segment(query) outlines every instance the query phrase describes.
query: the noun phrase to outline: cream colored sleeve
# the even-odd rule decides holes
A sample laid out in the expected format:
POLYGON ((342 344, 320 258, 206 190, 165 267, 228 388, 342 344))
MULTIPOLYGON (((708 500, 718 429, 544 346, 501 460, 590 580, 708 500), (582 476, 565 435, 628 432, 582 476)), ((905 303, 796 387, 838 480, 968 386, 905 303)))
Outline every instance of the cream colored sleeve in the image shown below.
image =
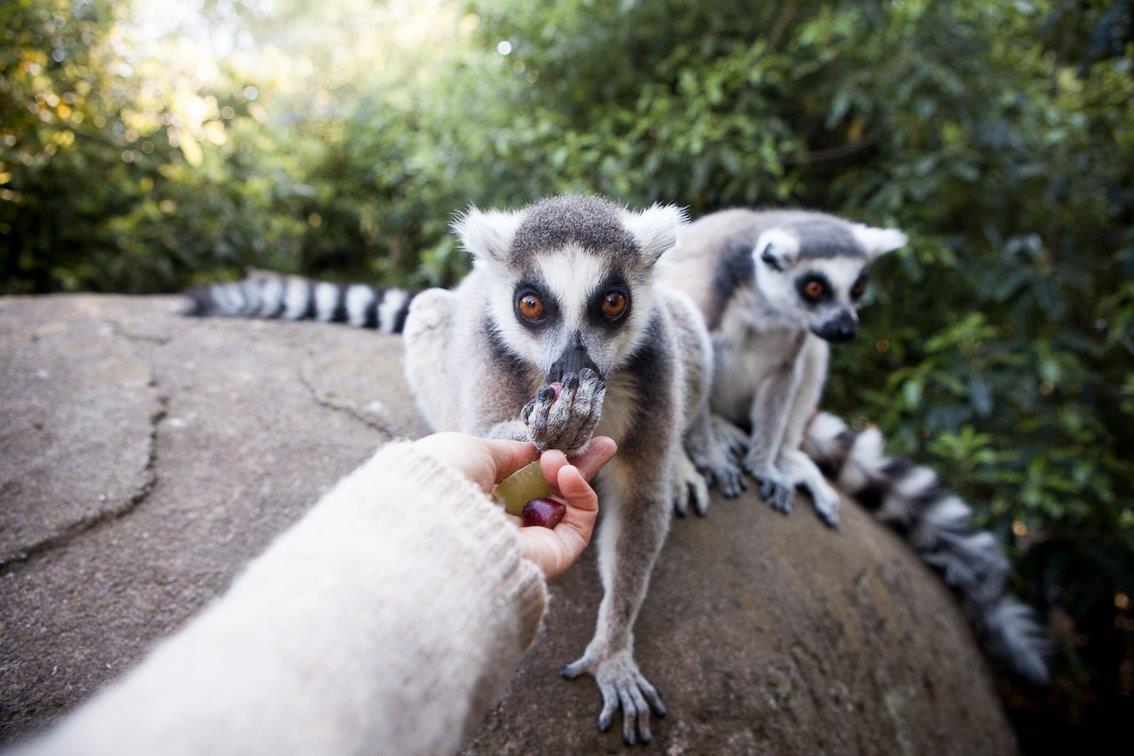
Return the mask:
POLYGON ((258 754, 445 753, 454 751, 510 677, 519 658, 536 633, 547 602, 545 580, 536 566, 522 558, 517 534, 496 505, 458 472, 404 443, 390 444, 341 482, 238 577, 226 594, 153 650, 139 666, 93 698, 31 748, 36 753, 99 754, 258 754))

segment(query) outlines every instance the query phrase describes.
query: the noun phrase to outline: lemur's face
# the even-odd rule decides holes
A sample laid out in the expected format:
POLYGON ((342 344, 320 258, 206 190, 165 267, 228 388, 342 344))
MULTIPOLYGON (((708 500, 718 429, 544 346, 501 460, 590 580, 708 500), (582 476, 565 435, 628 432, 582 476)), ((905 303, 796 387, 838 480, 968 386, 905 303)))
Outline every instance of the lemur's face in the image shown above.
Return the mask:
POLYGON ((587 367, 604 376, 627 358, 643 332, 651 307, 653 284, 652 266, 644 270, 627 270, 604 257, 571 244, 563 249, 536 254, 521 268, 513 270, 508 278, 493 286, 492 305, 500 335, 513 351, 535 364, 551 383, 587 367))
POLYGON ((829 228, 808 227, 805 233, 789 228, 772 229, 762 233, 753 251, 757 286, 764 297, 782 317, 830 342, 846 342, 856 337, 859 321, 857 306, 867 287, 869 264, 874 258, 905 245, 906 237, 901 231, 846 224, 837 227, 833 222, 829 228))
POLYGON ((466 247, 476 255, 476 264, 488 270, 489 305, 496 332, 512 352, 536 367, 550 383, 588 367, 603 377, 626 361, 644 336, 652 310, 655 261, 673 244, 684 215, 677 208, 657 207, 637 214, 593 198, 563 197, 544 201, 516 213, 482 213, 473 209, 459 220, 456 227, 466 247))

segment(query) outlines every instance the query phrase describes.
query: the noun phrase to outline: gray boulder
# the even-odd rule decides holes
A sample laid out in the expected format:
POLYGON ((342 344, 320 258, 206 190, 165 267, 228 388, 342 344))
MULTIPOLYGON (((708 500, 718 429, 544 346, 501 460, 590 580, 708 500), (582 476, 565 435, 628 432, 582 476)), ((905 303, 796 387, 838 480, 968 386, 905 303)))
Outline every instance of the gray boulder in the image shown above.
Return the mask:
MULTIPOLYGON (((426 433, 401 373, 401 340, 337 325, 180 318, 178 298, 61 296, 0 299, 0 743, 44 727, 137 661, 154 640, 175 630, 338 479, 390 438, 426 433)), ((684 752, 1011 752, 1014 741, 983 661, 950 594, 895 536, 848 502, 839 532, 823 528, 802 500, 789 518, 777 514, 750 495, 736 501, 714 501, 708 517, 675 521, 637 627, 637 659, 670 705, 671 715, 655 724, 651 751, 684 752)), ((580 654, 591 635, 600 589, 592 562, 585 560, 556 585, 545 626, 504 696, 465 745, 469 753, 620 751, 618 734, 594 731, 600 698, 591 680, 562 681, 555 671, 580 654)))

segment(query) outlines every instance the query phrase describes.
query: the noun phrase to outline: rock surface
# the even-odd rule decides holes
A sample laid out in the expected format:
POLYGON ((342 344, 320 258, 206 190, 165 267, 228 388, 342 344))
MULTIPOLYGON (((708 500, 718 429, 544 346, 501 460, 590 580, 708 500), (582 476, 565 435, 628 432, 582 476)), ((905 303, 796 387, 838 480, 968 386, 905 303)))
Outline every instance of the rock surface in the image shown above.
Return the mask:
MULTIPOLYGON (((401 373, 401 340, 325 324, 180 319, 177 299, 75 296, 0 300, 0 738, 7 741, 42 727, 138 660, 153 640, 176 629, 336 480, 389 438, 426 432, 401 373)), ((777 514, 750 496, 732 502, 714 501, 709 517, 675 521, 637 627, 637 658, 672 710, 668 718, 655 723, 651 752, 1011 752, 1013 739, 983 662, 950 595, 897 538, 848 503, 838 533, 822 527, 802 500, 789 518, 777 514)), ((562 681, 555 670, 578 656, 591 636, 600 589, 590 558, 557 583, 544 628, 505 696, 465 745, 469 753, 620 751, 617 726, 604 735, 593 729, 600 698, 591 680, 562 681)))

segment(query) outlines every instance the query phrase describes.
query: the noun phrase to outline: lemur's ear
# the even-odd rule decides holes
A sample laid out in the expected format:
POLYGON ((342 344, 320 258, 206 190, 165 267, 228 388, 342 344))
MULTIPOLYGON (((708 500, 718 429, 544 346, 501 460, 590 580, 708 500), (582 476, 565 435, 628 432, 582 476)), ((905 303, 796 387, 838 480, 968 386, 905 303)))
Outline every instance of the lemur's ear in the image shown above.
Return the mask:
POLYGON ((465 249, 478 260, 489 262, 506 262, 513 239, 522 219, 522 213, 491 210, 482 211, 471 205, 467 210, 456 218, 453 223, 453 228, 465 249))
POLYGON ((882 255, 905 246, 908 240, 907 235, 898 229, 890 229, 871 227, 861 224, 852 224, 852 233, 864 249, 869 259, 873 260, 882 255))
POLYGON ((772 228, 761 233, 754 248, 754 256, 769 267, 778 271, 783 271, 793 266, 798 258, 800 246, 799 240, 796 236, 785 230, 777 228, 772 228))
POLYGON ((646 265, 653 265, 662 255, 676 244, 678 230, 687 222, 687 215, 684 209, 674 205, 661 205, 656 203, 644 211, 622 210, 622 222, 634 237, 639 246, 646 265))

